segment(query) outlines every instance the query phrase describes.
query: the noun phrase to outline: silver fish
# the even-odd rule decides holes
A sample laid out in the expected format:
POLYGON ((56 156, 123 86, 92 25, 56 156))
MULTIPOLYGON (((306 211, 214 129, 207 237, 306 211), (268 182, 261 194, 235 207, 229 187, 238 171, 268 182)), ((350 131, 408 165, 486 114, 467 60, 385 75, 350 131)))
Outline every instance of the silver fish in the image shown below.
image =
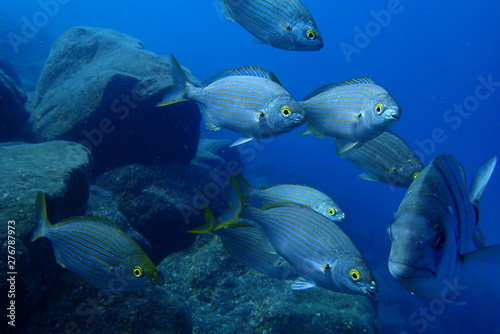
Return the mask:
POLYGON ((319 286, 332 291, 354 294, 367 294, 374 297, 377 292, 375 280, 362 255, 352 241, 340 228, 337 224, 332 224, 328 219, 307 207, 293 204, 270 206, 265 210, 257 209, 245 203, 241 216, 250 219, 260 226, 273 248, 293 266, 295 272, 301 276, 292 284, 292 289, 301 290, 319 286))
POLYGON ((222 0, 224 14, 229 19, 237 22, 247 30, 262 41, 277 48, 289 50, 310 51, 318 50, 322 48, 324 43, 321 35, 312 16, 303 4, 298 0, 222 0))
POLYGON ((158 283, 158 270, 137 243, 123 232, 112 222, 102 218, 94 217, 78 217, 70 218, 53 225, 48 220, 46 210, 44 194, 38 193, 36 200, 39 222, 31 240, 31 242, 41 237, 46 237, 51 241, 56 259, 58 264, 70 270, 88 282, 101 289, 126 291, 139 289, 148 285, 158 283))
POLYGON ((239 145, 254 139, 264 139, 291 131, 300 126, 305 122, 304 112, 298 103, 281 85, 275 76, 258 67, 246 67, 235 70, 226 70, 215 76, 201 87, 197 86, 190 82, 175 58, 172 55, 171 60, 172 75, 174 79, 174 88, 165 94, 164 99, 158 106, 163 106, 191 99, 197 103, 204 117, 205 123, 208 129, 217 130, 225 128, 242 134, 246 137, 238 140, 231 146, 239 145))
MULTIPOLYGON (((351 162, 364 171, 359 177, 366 180, 383 182, 392 186, 405 187, 409 187, 413 180, 424 167, 420 159, 410 147, 406 144, 404 140, 392 131, 388 130, 378 136, 365 143, 360 147, 343 152, 338 155, 351 162)), ((347 144, 339 139, 334 139, 338 152, 347 144)))
POLYGON ((470 191, 467 190, 465 173, 461 164, 450 155, 441 154, 422 170, 410 186, 399 207, 394 220, 389 227, 389 233, 391 240, 391 248, 389 258, 389 269, 393 277, 402 285, 419 297, 427 299, 441 299, 448 302, 461 303, 465 302, 450 289, 448 285, 467 279, 476 264, 481 263, 500 264, 500 246, 485 247, 475 250, 474 233, 477 228, 478 216, 477 204, 496 164, 496 157, 489 160, 479 168, 470 191))
MULTIPOLYGON (((206 224, 188 231, 191 233, 211 233, 216 235, 221 238, 223 244, 228 254, 238 260, 244 263, 260 273, 275 278, 289 280, 299 278, 292 266, 274 250, 263 233, 260 227, 249 220, 239 218, 238 216, 242 206, 233 201, 231 207, 220 216, 216 220, 208 206, 204 207, 206 224)), ((229 197, 232 198, 233 193, 234 187, 229 187, 229 197)))
POLYGON ((369 78, 359 78, 336 84, 332 84, 321 87, 299 102, 306 114, 306 120, 312 134, 319 137, 329 136, 343 140, 344 145, 339 151, 340 155, 353 147, 358 147, 381 134, 394 124, 401 117, 401 108, 389 92, 369 78))
POLYGON ((334 201, 326 194, 312 187, 306 185, 286 184, 276 185, 260 189, 256 189, 251 187, 241 174, 234 176, 245 197, 249 199, 253 198, 258 200, 263 206, 278 202, 291 202, 306 206, 324 216, 334 222, 341 222, 345 220, 345 214, 338 204, 334 201))

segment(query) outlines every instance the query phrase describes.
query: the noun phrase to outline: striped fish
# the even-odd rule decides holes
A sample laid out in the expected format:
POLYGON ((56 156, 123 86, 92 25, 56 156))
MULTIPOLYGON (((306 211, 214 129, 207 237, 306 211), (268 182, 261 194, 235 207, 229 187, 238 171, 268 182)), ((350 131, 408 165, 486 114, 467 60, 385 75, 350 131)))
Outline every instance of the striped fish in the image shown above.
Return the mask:
POLYGON ((321 35, 312 16, 304 5, 298 0, 222 0, 224 14, 229 19, 237 22, 255 36, 265 43, 281 49, 305 51, 313 51, 321 49, 324 43, 321 35))
POLYGON ((155 284, 158 280, 158 272, 154 265, 137 243, 123 232, 112 222, 102 218, 94 217, 73 217, 53 225, 48 220, 46 210, 44 194, 38 193, 36 198, 37 212, 39 221, 31 241, 44 237, 48 238, 52 244, 57 263, 73 272, 89 283, 99 288, 114 291, 126 291, 139 289, 149 284, 155 284))
POLYGON ((301 276, 292 284, 292 289, 299 290, 319 286, 332 291, 354 294, 367 294, 373 296, 377 293, 377 289, 374 278, 363 257, 352 241, 336 224, 332 224, 328 219, 306 207, 298 205, 276 205, 263 210, 244 204, 241 216, 252 220, 260 226, 273 248, 293 266, 295 272, 301 276))
MULTIPOLYGON (((204 207, 206 224, 188 231, 191 233, 212 233, 220 237, 228 254, 249 266, 258 272, 274 278, 289 280, 294 279, 298 277, 289 263, 276 252, 269 243, 259 226, 249 220, 241 219, 238 216, 241 210, 241 202, 236 199, 230 207, 216 220, 208 206, 204 207)), ((235 199, 234 187, 229 187, 229 194, 230 198, 235 199)))
POLYGON ((313 92, 303 101, 299 102, 306 113, 306 120, 310 127, 312 134, 320 137, 329 136, 340 139, 345 143, 338 153, 342 153, 354 147, 359 147, 364 143, 376 137, 393 125, 400 118, 401 109, 394 99, 383 87, 376 85, 372 79, 366 77, 350 80, 342 83, 326 85, 313 92))
POLYGON ((274 203, 281 202, 290 202, 300 204, 308 207, 334 222, 340 222, 345 220, 345 214, 336 202, 335 202, 328 196, 322 192, 316 189, 306 185, 284 184, 271 186, 266 188, 256 189, 251 187, 241 174, 234 176, 245 197, 249 199, 252 198, 256 199, 264 206, 274 203))
POLYGON ((163 106, 187 100, 196 101, 203 115, 207 128, 214 130, 225 128, 242 134, 246 137, 231 144, 235 146, 247 142, 253 139, 264 139, 288 132, 302 125, 305 121, 304 112, 298 103, 281 85, 275 76, 257 67, 246 67, 235 70, 226 70, 215 76, 201 87, 195 86, 187 77, 174 57, 172 55, 171 62, 175 87, 164 96, 164 100, 157 106, 163 106))
MULTIPOLYGON (((424 167, 421 161, 412 149, 407 145, 403 139, 393 132, 389 130, 367 142, 362 146, 358 148, 349 150, 339 155, 353 163, 365 172, 359 175, 362 179, 383 182, 393 186, 403 187, 408 188, 413 180, 424 167)), ((335 142, 338 152, 347 144, 339 139, 335 139, 335 142)))

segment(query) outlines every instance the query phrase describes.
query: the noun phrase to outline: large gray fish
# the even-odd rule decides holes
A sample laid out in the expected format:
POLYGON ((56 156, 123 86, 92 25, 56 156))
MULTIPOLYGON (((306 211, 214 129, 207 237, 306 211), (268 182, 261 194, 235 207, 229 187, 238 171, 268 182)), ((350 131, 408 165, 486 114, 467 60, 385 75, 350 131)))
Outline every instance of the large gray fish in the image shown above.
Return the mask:
POLYGON ((57 263, 63 267, 69 269, 86 281, 97 287, 108 290, 126 291, 139 289, 148 285, 157 283, 158 279, 157 269, 138 244, 117 227, 114 223, 105 219, 96 217, 73 217, 52 225, 47 217, 44 194, 38 193, 36 200, 39 222, 31 240, 33 241, 41 237, 46 237, 51 241, 57 263))
POLYGON ((289 280, 299 278, 291 265, 273 249, 260 227, 256 225, 251 221, 234 217, 232 212, 239 213, 231 208, 216 220, 208 207, 205 207, 205 216, 206 224, 187 232, 194 233, 212 233, 220 237, 225 248, 228 254, 249 266, 260 273, 275 278, 289 280))
POLYGON ((251 187, 241 174, 234 176, 245 197, 257 199, 263 206, 278 202, 290 202, 300 204, 308 207, 334 222, 340 222, 345 220, 345 214, 336 202, 335 202, 327 195, 316 189, 306 185, 286 184, 276 185, 260 189, 256 189, 251 187))
MULTIPOLYGON (((451 287, 464 281, 472 274, 478 263, 500 265, 500 246, 485 247, 475 250, 474 240, 478 219, 478 202, 496 164, 496 157, 489 160, 479 168, 470 191, 468 191, 465 175, 462 165, 449 154, 441 154, 422 170, 410 186, 399 207, 394 220, 389 227, 389 233, 391 240, 391 249, 389 259, 389 269, 393 277, 402 285, 419 297, 430 299, 441 299, 447 302, 463 303, 464 302, 451 287)), ((482 284, 479 280, 476 284, 482 284)))
POLYGON ((189 100, 196 101, 204 117, 205 123, 208 129, 217 130, 224 128, 243 134, 245 138, 236 141, 232 147, 254 139, 267 138, 288 132, 302 125, 305 121, 304 113, 301 107, 281 85, 275 76, 258 67, 246 67, 235 70, 227 70, 220 73, 207 82, 201 88, 190 82, 175 58, 171 55, 171 65, 174 82, 174 88, 165 94, 163 102, 157 105, 162 106, 189 100))
MULTIPOLYGON (((410 147, 406 144, 404 140, 392 131, 388 130, 378 136, 365 143, 360 147, 343 152, 339 156, 348 160, 363 170, 364 172, 358 176, 363 179, 373 181, 378 181, 386 183, 392 186, 405 187, 409 187, 413 180, 424 167, 420 159, 410 147)), ((339 139, 334 139, 338 152, 347 144, 339 139)))
POLYGON ((231 20, 236 21, 247 30, 265 43, 281 49, 305 51, 312 51, 321 49, 323 46, 323 40, 321 35, 312 16, 303 4, 298 0, 222 0, 224 12, 225 16, 231 20))
POLYGON ((340 83, 323 86, 306 97, 304 101, 299 102, 306 114, 306 119, 312 134, 319 137, 329 136, 343 140, 344 145, 338 153, 342 153, 354 147, 358 147, 381 134, 394 124, 401 117, 401 108, 387 90, 380 86, 375 84, 371 78, 359 78, 340 83))

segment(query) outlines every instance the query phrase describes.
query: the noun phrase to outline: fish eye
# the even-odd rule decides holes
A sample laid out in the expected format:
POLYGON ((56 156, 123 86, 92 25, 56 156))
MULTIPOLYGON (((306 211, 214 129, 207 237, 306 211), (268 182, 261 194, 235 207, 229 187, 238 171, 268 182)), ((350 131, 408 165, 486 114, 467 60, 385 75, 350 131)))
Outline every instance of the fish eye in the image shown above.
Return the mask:
POLYGON ((312 40, 316 38, 316 32, 314 30, 310 29, 306 31, 306 35, 307 39, 312 40))
POLYGON ((351 279, 354 281, 358 281, 361 277, 361 275, 359 271, 355 269, 351 269, 349 274, 351 279))
POLYGON ((139 278, 143 276, 143 271, 142 267, 138 266, 137 266, 133 268, 133 275, 137 278, 139 278))
POLYGON ((292 112, 291 108, 287 106, 283 106, 281 109, 281 115, 286 118, 289 118, 287 117, 291 116, 292 112))
POLYGON ((334 208, 329 208, 328 210, 328 214, 332 216, 335 215, 336 211, 334 208))
POLYGON ((438 238, 436 242, 436 249, 441 250, 439 249, 443 249, 446 239, 445 235, 441 234, 438 238))
POLYGON ((265 113, 264 112, 260 112, 257 114, 259 118, 261 118, 265 116, 265 113))
POLYGON ((380 103, 376 105, 376 112, 379 114, 383 111, 384 105, 381 103, 380 103))

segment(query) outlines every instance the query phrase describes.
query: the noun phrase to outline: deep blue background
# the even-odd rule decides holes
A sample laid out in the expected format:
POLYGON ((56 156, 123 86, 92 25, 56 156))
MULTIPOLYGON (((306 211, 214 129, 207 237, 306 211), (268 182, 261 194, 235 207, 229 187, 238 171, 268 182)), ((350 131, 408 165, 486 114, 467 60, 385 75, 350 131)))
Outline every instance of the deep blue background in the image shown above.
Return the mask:
MULTIPOLYGON (((388 1, 353 1, 303 0, 313 15, 325 41, 325 48, 318 52, 295 52, 281 50, 257 43, 255 38, 237 24, 226 19, 221 15, 219 0, 121 1, 103 1, 98 4, 72 0, 60 7, 39 32, 55 38, 72 26, 85 25, 115 29, 141 40, 147 49, 158 54, 173 55, 198 78, 206 79, 220 70, 248 65, 257 65, 275 73, 287 89, 299 100, 321 85, 367 75, 390 91, 403 108, 403 116, 393 128, 415 149, 422 151, 419 142, 429 142, 435 129, 441 128, 447 138, 423 155, 425 164, 439 153, 451 153, 465 166, 469 181, 477 167, 493 154, 500 155, 500 86, 454 129, 443 118, 446 110, 474 95, 481 76, 500 83, 500 2, 496 0, 478 2, 462 1, 400 0, 397 14, 391 15, 390 22, 373 33, 368 42, 348 59, 339 46, 347 44, 353 45, 357 29, 364 30, 366 26, 376 27, 372 11, 388 10, 388 1)), ((316 187, 332 196, 346 212, 348 220, 343 226, 366 256, 380 284, 379 313, 383 332, 398 333, 403 330, 413 333, 423 328, 409 324, 408 318, 421 307, 428 307, 430 303, 411 295, 392 280, 387 269, 387 257, 390 245, 385 231, 404 194, 404 189, 392 189, 384 184, 359 180, 357 168, 336 156, 332 141, 299 134, 305 127, 256 147, 252 142, 241 148, 246 165, 246 174, 255 187, 281 183, 303 183, 316 187), (254 150, 255 158, 248 152, 254 150)), ((444 313, 430 321, 424 332, 435 333, 446 328, 447 332, 465 333, 482 328, 487 332, 500 329, 500 324, 491 305, 498 307, 498 288, 479 283, 474 289, 496 292, 491 299, 460 307, 446 305, 444 313)), ((481 223, 490 244, 500 243, 500 172, 497 168, 484 194, 481 204, 481 223)), ((6 17, 21 26, 23 16, 30 20, 42 9, 36 1, 5 1, 0 8, 6 17)), ((203 129, 203 137, 237 139, 238 135, 228 131, 213 132, 203 129)), ((500 267, 491 273, 491 277, 500 277, 500 267)))

